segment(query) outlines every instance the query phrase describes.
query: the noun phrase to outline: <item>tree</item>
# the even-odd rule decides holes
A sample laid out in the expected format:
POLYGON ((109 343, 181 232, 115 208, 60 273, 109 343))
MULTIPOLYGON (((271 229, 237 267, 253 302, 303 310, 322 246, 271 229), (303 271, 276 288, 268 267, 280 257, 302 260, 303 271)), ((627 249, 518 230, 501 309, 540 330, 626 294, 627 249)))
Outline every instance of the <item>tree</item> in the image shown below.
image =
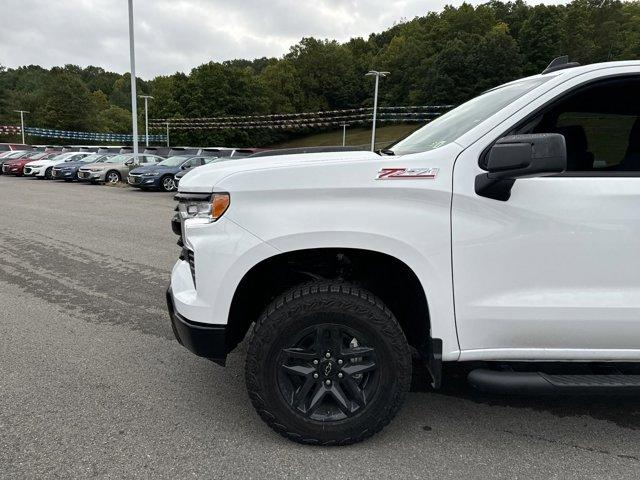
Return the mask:
POLYGON ((538 5, 532 8, 527 18, 523 23, 520 30, 519 41, 521 51, 524 57, 524 72, 530 74, 540 73, 552 59, 563 54, 563 44, 562 27, 563 17, 561 8, 553 6, 538 5))
MULTIPOLYGON (((380 89, 380 105, 458 104, 487 89, 527 74, 538 74, 552 58, 564 54, 581 63, 638 58, 640 54, 640 1, 622 2, 618 0, 573 0, 565 5, 529 5, 522 0, 489 0, 486 4, 452 6, 398 23, 385 31, 343 42, 305 37, 281 58, 236 59, 223 62, 211 62, 195 67, 191 72, 157 77, 149 81, 136 79, 138 91, 156 97, 150 104, 151 118, 209 117, 221 115, 252 115, 349 108, 372 105, 372 81, 363 75, 370 69, 391 71, 380 89)), ((11 69, 0 68, 0 123, 17 124, 15 109, 29 109, 28 125, 70 129, 126 132, 130 131, 130 75, 106 71, 102 67, 67 65, 50 69, 32 65, 11 69)), ((181 143, 263 145, 298 133, 261 129, 245 130, 199 130, 174 132, 173 138, 181 143)))
POLYGON ((115 105, 111 105, 106 109, 99 112, 97 116, 98 124, 99 125, 97 130, 101 132, 112 133, 130 133, 132 122, 131 112, 115 105))
POLYGON ((52 72, 47 81, 40 97, 42 103, 38 108, 38 114, 43 124, 38 126, 69 130, 91 131, 97 127, 96 116, 97 111, 91 94, 84 83, 77 76, 62 70, 52 72))

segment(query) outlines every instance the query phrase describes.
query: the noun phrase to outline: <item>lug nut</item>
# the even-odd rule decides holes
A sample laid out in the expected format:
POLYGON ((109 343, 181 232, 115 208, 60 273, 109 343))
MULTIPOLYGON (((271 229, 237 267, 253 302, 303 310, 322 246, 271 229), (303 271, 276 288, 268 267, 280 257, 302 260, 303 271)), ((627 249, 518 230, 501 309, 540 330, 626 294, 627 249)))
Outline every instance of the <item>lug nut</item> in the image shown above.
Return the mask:
POLYGON ((325 382, 326 385, 331 385, 331 380, 327 379, 325 382))
POLYGON ((330 358, 331 357, 331 353, 329 352, 328 351, 325 355, 326 358, 330 358))
POLYGON ((318 373, 314 373, 313 376, 314 379, 317 379, 319 377, 318 373))
POLYGON ((339 364, 337 365, 341 365, 343 364, 343 360, 341 359, 339 359, 337 363, 339 364))
POLYGON ((343 378, 343 374, 342 373, 338 373, 338 378, 343 378))
POLYGON ((313 362, 314 365, 318 365, 318 363, 319 363, 317 359, 314 359, 313 362))

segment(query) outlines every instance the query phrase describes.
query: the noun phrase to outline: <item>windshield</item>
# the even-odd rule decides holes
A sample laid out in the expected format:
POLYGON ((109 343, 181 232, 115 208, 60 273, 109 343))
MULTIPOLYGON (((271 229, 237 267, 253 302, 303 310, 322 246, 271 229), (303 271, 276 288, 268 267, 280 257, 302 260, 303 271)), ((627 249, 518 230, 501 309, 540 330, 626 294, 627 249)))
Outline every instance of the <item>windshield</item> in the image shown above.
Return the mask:
POLYGON ((124 163, 131 158, 131 154, 119 154, 109 158, 104 162, 107 163, 124 163))
POLYGON ((439 148, 452 142, 520 97, 553 77, 539 77, 495 88, 461 105, 437 118, 389 148, 394 154, 399 155, 427 151, 439 148))
POLYGON ((162 161, 157 164, 158 165, 166 166, 171 167, 179 166, 180 165, 190 157, 184 156, 173 156, 162 161))
POLYGON ((86 163, 98 163, 102 161, 103 161, 103 159, 104 155, 100 154, 93 154, 85 157, 79 160, 79 162, 86 163))
POLYGON ((11 159, 18 158, 26 154, 28 152, 24 151, 12 151, 6 155, 2 155, 2 158, 5 159, 11 159))

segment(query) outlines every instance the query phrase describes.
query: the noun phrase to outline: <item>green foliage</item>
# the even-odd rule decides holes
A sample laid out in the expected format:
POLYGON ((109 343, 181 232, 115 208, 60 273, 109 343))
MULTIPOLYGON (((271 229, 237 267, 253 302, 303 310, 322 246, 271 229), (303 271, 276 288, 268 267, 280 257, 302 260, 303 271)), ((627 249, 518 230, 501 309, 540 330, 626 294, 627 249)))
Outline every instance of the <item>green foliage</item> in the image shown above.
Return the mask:
MULTIPOLYGON (((363 75, 370 69, 387 70, 392 74, 381 81, 380 105, 403 105, 460 103, 489 88, 522 76, 539 73, 553 57, 565 54, 582 63, 640 58, 640 1, 622 2, 618 0, 575 0, 565 5, 528 5, 523 0, 507 1, 491 0, 481 5, 446 6, 440 13, 430 12, 363 39, 355 38, 345 43, 305 37, 281 58, 240 59, 199 65, 188 74, 178 73, 145 81, 137 78, 138 93, 154 95, 149 105, 151 118, 202 117, 294 112, 371 106, 374 80, 363 75)), ((49 70, 31 65, 14 69, 0 68, 0 124, 18 124, 16 109, 30 110, 26 120, 28 125, 74 130, 127 133, 131 130, 130 107, 130 75, 105 71, 101 67, 67 65, 49 70)), ((315 131, 293 132, 254 129, 250 130, 171 131, 172 143, 212 145, 232 144, 242 146, 264 145, 286 141, 315 131)), ((139 123, 143 133, 143 103, 139 101, 139 123)))
POLYGON ((96 126, 96 112, 94 98, 84 83, 78 75, 70 72, 66 69, 58 69, 54 67, 51 74, 47 79, 41 92, 38 104, 35 109, 35 114, 40 120, 38 126, 58 129, 79 130, 93 130, 96 126))
POLYGON ((108 133, 126 133, 130 132, 132 123, 130 111, 114 105, 112 105, 97 113, 98 127, 96 131, 108 133))

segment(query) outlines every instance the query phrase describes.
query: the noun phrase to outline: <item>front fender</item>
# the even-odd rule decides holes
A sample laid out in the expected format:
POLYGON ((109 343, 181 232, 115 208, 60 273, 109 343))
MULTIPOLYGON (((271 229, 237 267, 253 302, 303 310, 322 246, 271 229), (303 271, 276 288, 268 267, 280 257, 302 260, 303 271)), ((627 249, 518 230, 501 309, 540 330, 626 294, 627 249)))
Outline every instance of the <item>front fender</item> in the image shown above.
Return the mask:
POLYGON ((459 350, 453 310, 453 296, 449 257, 446 253, 442 256, 434 255, 430 258, 424 255, 415 247, 397 238, 385 235, 344 230, 346 231, 322 231, 298 233, 270 239, 269 244, 281 253, 320 248, 337 248, 365 250, 388 255, 404 263, 416 275, 424 290, 429 307, 432 337, 443 339, 443 360, 454 360, 458 358, 459 350), (442 267, 443 262, 447 268, 442 267))

